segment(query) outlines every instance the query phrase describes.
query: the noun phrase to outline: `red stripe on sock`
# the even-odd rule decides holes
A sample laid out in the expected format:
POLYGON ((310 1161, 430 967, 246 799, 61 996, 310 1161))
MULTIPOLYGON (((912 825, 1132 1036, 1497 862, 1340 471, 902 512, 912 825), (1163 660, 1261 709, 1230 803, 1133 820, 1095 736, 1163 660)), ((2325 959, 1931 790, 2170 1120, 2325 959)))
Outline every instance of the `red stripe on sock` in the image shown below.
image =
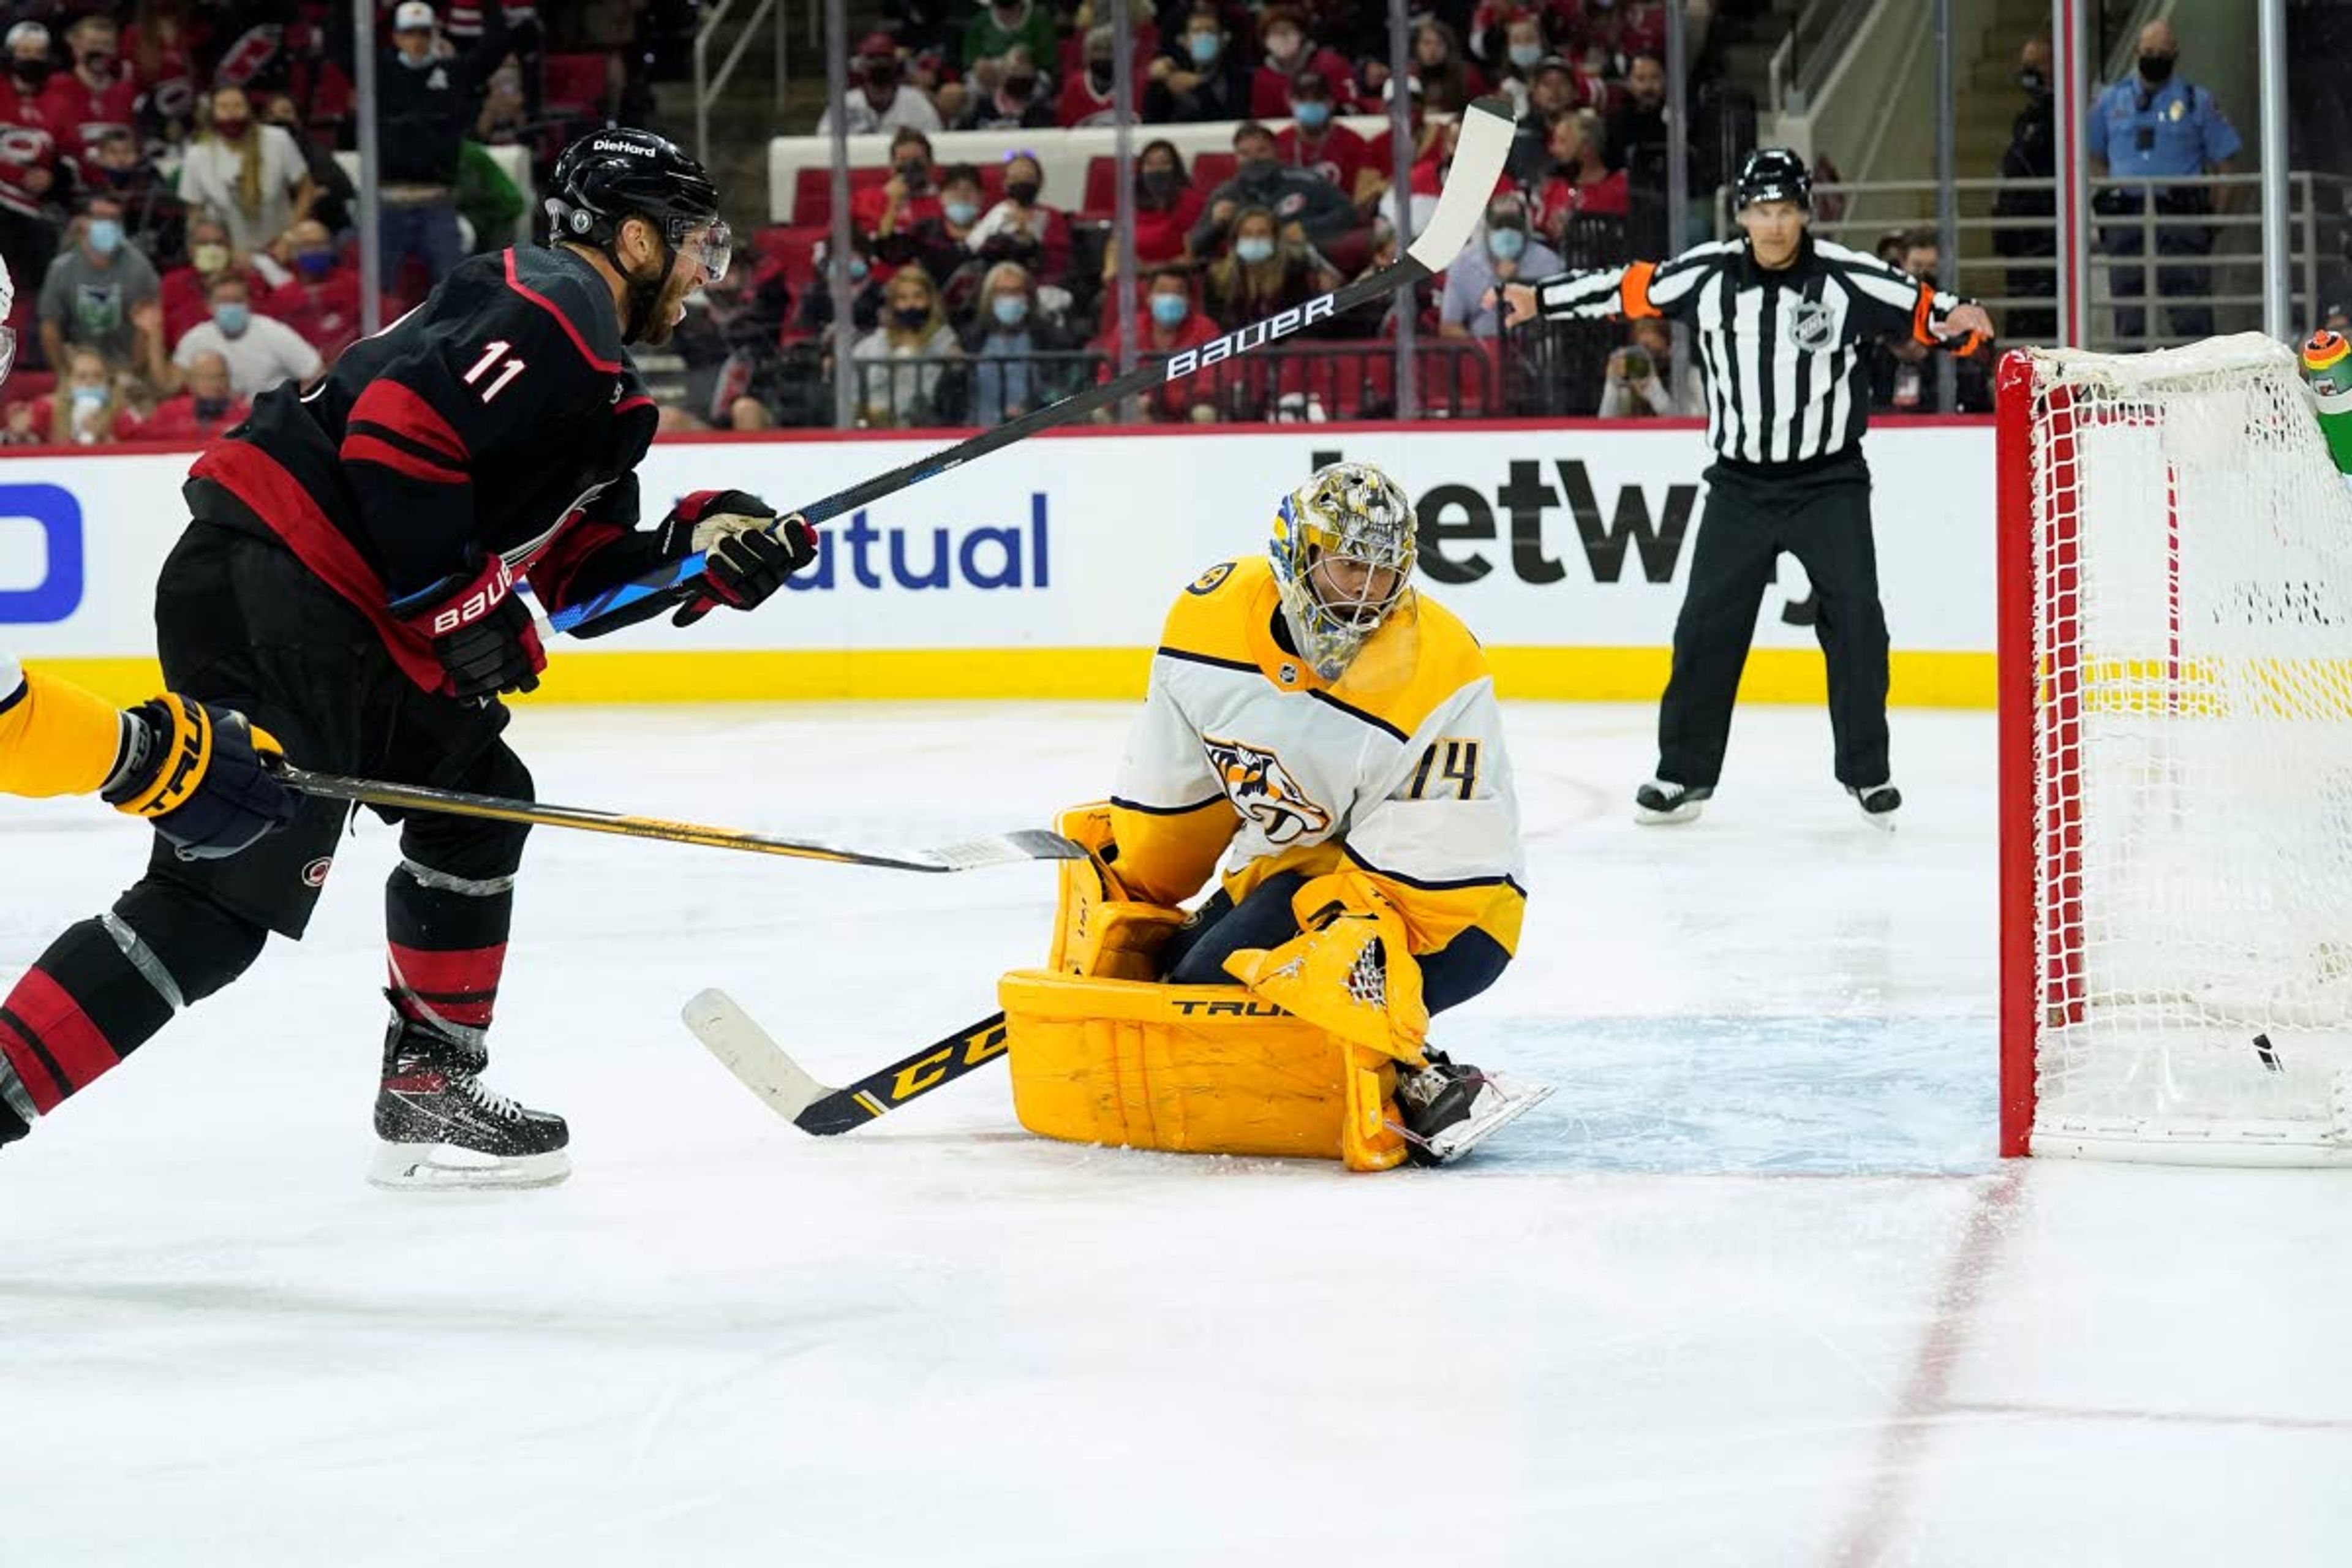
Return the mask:
MULTIPOLYGON (((9 1009, 35 1032, 65 1077, 60 1087, 67 1094, 80 1090, 121 1060, 120 1055, 74 998, 48 974, 37 967, 25 974, 9 998, 9 1009)), ((36 1098, 36 1108, 47 1110, 36 1098)))
POLYGON ((463 950, 420 950, 388 942, 391 987, 396 993, 413 993, 417 1000, 409 1005, 449 1022, 474 1027, 487 1027, 490 1022, 507 950, 506 944, 463 950))
POLYGON ((65 1096, 29 1044, 4 1020, 0 1020, 0 1057, 4 1057, 26 1089, 37 1112, 46 1115, 52 1111, 65 1096))

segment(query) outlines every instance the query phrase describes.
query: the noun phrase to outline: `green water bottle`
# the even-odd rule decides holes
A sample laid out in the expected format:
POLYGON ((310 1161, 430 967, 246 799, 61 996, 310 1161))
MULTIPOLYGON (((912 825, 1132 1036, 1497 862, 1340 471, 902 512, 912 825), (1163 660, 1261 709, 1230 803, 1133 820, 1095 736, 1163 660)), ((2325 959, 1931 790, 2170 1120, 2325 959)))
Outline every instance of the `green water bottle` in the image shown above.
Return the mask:
POLYGON ((2316 402, 2318 419, 2339 472, 2352 476, 2352 343, 2336 331, 2323 330, 2315 333, 2302 349, 2302 366, 2316 402))

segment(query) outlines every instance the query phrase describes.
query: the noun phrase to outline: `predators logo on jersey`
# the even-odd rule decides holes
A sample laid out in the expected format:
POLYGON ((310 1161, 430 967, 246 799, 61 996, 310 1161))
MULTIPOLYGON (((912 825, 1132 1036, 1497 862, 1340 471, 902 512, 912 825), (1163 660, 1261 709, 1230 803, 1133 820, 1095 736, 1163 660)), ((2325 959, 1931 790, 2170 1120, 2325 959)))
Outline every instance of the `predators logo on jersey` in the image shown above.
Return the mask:
POLYGON ((1227 796, 1239 812, 1255 823, 1273 845, 1288 845, 1305 837, 1322 834, 1332 825, 1332 813, 1310 799, 1276 753, 1237 742, 1203 735, 1201 742, 1227 796))

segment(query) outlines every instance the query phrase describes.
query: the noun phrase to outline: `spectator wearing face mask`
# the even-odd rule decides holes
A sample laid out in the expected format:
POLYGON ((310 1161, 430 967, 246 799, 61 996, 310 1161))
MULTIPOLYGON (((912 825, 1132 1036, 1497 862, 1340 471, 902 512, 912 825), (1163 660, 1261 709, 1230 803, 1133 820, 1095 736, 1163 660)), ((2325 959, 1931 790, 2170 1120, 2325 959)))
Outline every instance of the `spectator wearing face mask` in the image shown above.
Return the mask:
POLYGON ((123 431, 124 438, 194 445, 206 443, 244 420, 250 411, 248 403, 236 396, 226 359, 215 352, 194 354, 185 370, 184 391, 160 403, 152 413, 123 431))
POLYGON ((1150 63, 1142 118, 1153 123, 1197 123, 1243 119, 1252 92, 1246 64, 1235 55, 1216 0, 1197 0, 1186 16, 1184 27, 1171 39, 1164 52, 1150 63))
POLYGON ((121 57, 118 26, 110 16, 90 11, 79 17, 66 31, 68 68, 50 77, 43 93, 46 119, 64 155, 79 160, 94 152, 100 137, 110 128, 133 129, 141 89, 121 57))
POLYGON ((1622 169, 1609 169, 1604 150, 1595 144, 1597 122, 1578 112, 1560 114, 1549 128, 1548 149, 1551 164, 1535 197, 1535 227, 1556 243, 1570 219, 1584 215, 1622 217, 1629 214, 1630 197, 1627 174, 1622 169))
POLYGON ((247 93, 238 87, 217 88, 207 101, 206 127, 185 150, 178 190, 189 206, 207 211, 226 224, 232 247, 247 253, 262 248, 296 221, 308 216, 316 196, 306 162, 293 137, 279 127, 256 122, 247 93))
POLYGON ((830 134, 837 111, 845 120, 847 134, 856 135, 901 131, 935 133, 945 129, 938 110, 920 89, 907 85, 897 46, 887 33, 876 32, 866 37, 852 65, 852 83, 841 103, 828 106, 814 127, 818 134, 830 134))
POLYGON ((210 286, 216 278, 234 272, 246 278, 257 292, 269 286, 253 269, 248 259, 231 246, 227 226, 215 216, 201 216, 189 222, 186 231, 186 263, 163 273, 160 288, 165 342, 173 343, 210 315, 210 286))
POLYGON ((122 204, 110 195, 90 196, 74 229, 74 243, 56 256, 45 276, 38 306, 41 340, 49 365, 61 365, 68 347, 89 347, 116 363, 147 363, 154 346, 143 343, 134 318, 140 307, 158 300, 161 281, 150 261, 126 240, 122 204))
POLYGON ((294 225, 286 245, 293 277, 261 298, 262 313, 285 323, 330 363, 360 336, 361 327, 361 283, 357 268, 345 263, 326 226, 311 218, 294 225))
POLYGON ((1055 123, 1056 105, 1048 93, 1036 61, 1025 45, 1015 44, 1001 60, 991 62, 972 77, 974 89, 959 123, 961 129, 996 130, 1048 127, 1055 123))
MULTIPOLYGON (((1195 348, 1219 336, 1215 323, 1193 306, 1190 273, 1181 266, 1162 265, 1150 274, 1143 307, 1132 327, 1139 360, 1162 359, 1189 348, 1195 348)), ((1163 381, 1141 400, 1142 417, 1152 422, 1212 422, 1217 418, 1218 377, 1213 373, 1201 373, 1174 381, 1163 381)), ((1097 380, 1108 381, 1117 374, 1118 346, 1117 327, 1113 323, 1088 347, 1104 358, 1097 380)), ((1106 423, 1113 416, 1109 410, 1099 416, 1106 423)))
POLYGON ((1565 268, 1559 254, 1530 237, 1530 216, 1522 198, 1508 194, 1496 197, 1487 206, 1481 232, 1448 267, 1440 315, 1440 334, 1448 337, 1494 337, 1499 330, 1500 311, 1483 303, 1486 292, 1501 284, 1549 277, 1565 268))
POLYGON ((1339 279, 1317 258, 1302 247, 1285 242, 1273 213, 1254 206, 1240 213, 1233 223, 1230 250, 1207 269, 1204 292, 1207 312, 1222 330, 1229 331, 1267 319, 1339 284, 1339 279))
MULTIPOLYGON (((2033 184, 2053 179, 2056 167, 2050 41, 2037 36, 2022 45, 2015 81, 2027 100, 2013 121, 2011 139, 1997 171, 2002 183, 1992 200, 1993 217, 2033 222, 1994 229, 1991 238, 1994 251, 2013 260, 2006 274, 2006 292, 2013 297, 2048 300, 2056 294, 2054 210, 2053 189, 2033 184)), ((2011 342, 2051 342, 2056 338, 2056 312, 2046 304, 2011 306, 2005 313, 2005 338, 2011 342)))
POLYGON ((1515 115, 1524 120, 1533 103, 1533 78, 1550 52, 1541 18, 1532 12, 1522 12, 1511 17, 1504 26, 1504 52, 1500 64, 1499 88, 1511 100, 1515 115))
POLYGON ((877 239, 910 232, 924 222, 942 216, 941 197, 932 187, 932 149, 928 136, 910 128, 895 132, 890 143, 891 177, 884 184, 853 193, 851 206, 853 224, 857 230, 877 239))
MULTIPOLYGON (((2193 219, 2227 205, 2228 190, 2190 185, 2149 186, 2134 181, 2233 172, 2242 142, 2210 89, 2189 83, 2174 74, 2180 46, 2171 23, 2158 18, 2141 28, 2136 73, 2110 86, 2093 102, 2084 123, 2085 148, 2095 179, 2117 181, 2095 190, 2092 205, 2100 216, 2129 220, 2101 227, 2100 248, 2123 262, 2110 272, 2110 291, 2116 298, 2116 331, 2127 349, 2146 347, 2147 317, 2137 303, 2147 292, 2143 222, 2151 208, 2157 216, 2155 247, 2160 257, 2202 259, 2213 250, 2214 229, 2193 219)), ((2154 279, 2158 295, 2175 298, 2213 295, 2221 275, 2208 265, 2160 265, 2154 279)), ((2210 303, 2170 306, 2168 312, 2174 340, 2194 340, 2213 334, 2215 319, 2210 303)))
MULTIPOLYGON (((1082 47, 1082 68, 1062 84, 1056 109, 1055 121, 1064 128, 1108 126, 1116 123, 1115 31, 1107 23, 1088 29, 1082 47)), ((1132 100, 1139 107, 1144 98, 1144 84, 1139 70, 1132 100)), ((1144 45, 1139 35, 1136 46, 1140 54, 1144 45)))
POLYGON ((982 280, 971 323, 962 336, 964 353, 971 359, 971 423, 986 428, 1066 395, 1077 379, 1071 361, 1035 357, 1071 354, 1076 347, 1069 334, 1042 311, 1036 281, 1024 267, 1010 261, 992 265, 982 280))
POLYGON ((964 27, 961 59, 968 74, 985 65, 1009 66, 1013 49, 1024 48, 1034 71, 1036 61, 1056 58, 1059 47, 1059 25, 1052 11, 1038 0, 992 0, 978 7, 964 27))
MULTIPOLYGON (((1181 153, 1171 141, 1157 139, 1145 144, 1136 158, 1136 250, 1139 266, 1147 268, 1159 264, 1188 260, 1192 255, 1189 235, 1202 221, 1208 204, 1192 184, 1181 153)), ((1116 246, 1106 251, 1105 276, 1110 276, 1117 259, 1116 246)))
POLYGON ((1290 83, 1290 97, 1283 107, 1295 123, 1276 135, 1277 156, 1284 163, 1304 170, 1327 182, 1360 205, 1369 205, 1386 186, 1369 142, 1351 130, 1335 122, 1335 102, 1326 79, 1310 70, 1290 83))
POLYGON ((1011 155, 1004 163, 1004 197, 984 214, 967 237, 968 247, 985 262, 1018 261, 1037 281, 1054 284, 1068 278, 1072 242, 1067 215, 1042 202, 1043 171, 1035 157, 1024 153, 1011 155))
POLYGON ((253 311, 247 279, 233 273, 216 279, 210 289, 211 318, 182 337, 173 350, 172 385, 164 390, 176 390, 196 357, 206 353, 221 354, 229 368, 234 395, 247 401, 288 380, 309 381, 325 368, 319 352, 282 321, 253 311))
POLYGON ((940 402, 947 360, 959 353, 959 342, 945 321, 936 284, 918 264, 899 267, 886 287, 886 306, 880 326, 855 345, 851 357, 858 367, 853 372, 861 424, 872 426, 918 426, 939 423, 946 412, 940 402))
POLYGON ((1310 42, 1304 16, 1292 5, 1270 5, 1260 19, 1259 30, 1265 58, 1253 72, 1249 110, 1251 119, 1272 120, 1293 114, 1297 86, 1310 78, 1320 80, 1325 89, 1321 100, 1339 114, 1354 111, 1354 77, 1345 58, 1333 49, 1310 42))
MULTIPOLYGON (((875 268, 871 242, 865 235, 854 232, 847 268, 852 288, 852 326, 858 333, 871 332, 878 324, 883 305, 885 278, 875 268)), ((831 327, 835 319, 830 280, 829 244, 820 240, 813 255, 816 281, 803 294, 793 318, 793 330, 803 335, 820 335, 831 327)))
POLYGON ((1251 121, 1236 128, 1232 143, 1237 159, 1236 174, 1210 195, 1205 215, 1195 224, 1189 237, 1192 256, 1203 257, 1222 251, 1227 228, 1242 210, 1254 206, 1266 208, 1284 226, 1297 226, 1310 243, 1330 245, 1360 227, 1361 220, 1351 198, 1329 181, 1307 169, 1289 166, 1280 160, 1278 140, 1264 126, 1251 121))
POLYGON ((59 153, 44 93, 53 73, 51 34, 40 22, 25 19, 9 27, 5 34, 8 72, 0 81, 0 253, 15 278, 42 278, 58 249, 56 204, 61 195, 59 153))
MULTIPOLYGON (((54 445, 87 446, 114 443, 131 424, 110 361, 93 348, 77 347, 65 356, 59 384, 49 398, 46 422, 47 439, 54 445)), ((32 416, 35 425, 44 423, 37 405, 32 416)))
POLYGON ((909 235, 912 258, 922 266, 925 272, 953 294, 958 272, 975 259, 971 239, 982 214, 982 187, 978 170, 971 164, 955 164, 945 170, 940 177, 938 214, 916 223, 909 235))

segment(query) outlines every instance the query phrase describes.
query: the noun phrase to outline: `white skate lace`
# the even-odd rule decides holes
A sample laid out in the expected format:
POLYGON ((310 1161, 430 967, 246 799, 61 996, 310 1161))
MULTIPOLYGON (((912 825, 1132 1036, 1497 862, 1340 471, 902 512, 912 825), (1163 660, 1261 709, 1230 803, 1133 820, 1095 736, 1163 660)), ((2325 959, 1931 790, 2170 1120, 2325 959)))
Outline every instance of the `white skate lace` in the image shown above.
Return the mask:
POLYGON ((455 1087, 480 1110, 492 1116, 509 1120, 520 1119, 523 1113, 522 1108, 511 1098, 490 1089, 477 1077, 466 1075, 455 1080, 455 1087))

